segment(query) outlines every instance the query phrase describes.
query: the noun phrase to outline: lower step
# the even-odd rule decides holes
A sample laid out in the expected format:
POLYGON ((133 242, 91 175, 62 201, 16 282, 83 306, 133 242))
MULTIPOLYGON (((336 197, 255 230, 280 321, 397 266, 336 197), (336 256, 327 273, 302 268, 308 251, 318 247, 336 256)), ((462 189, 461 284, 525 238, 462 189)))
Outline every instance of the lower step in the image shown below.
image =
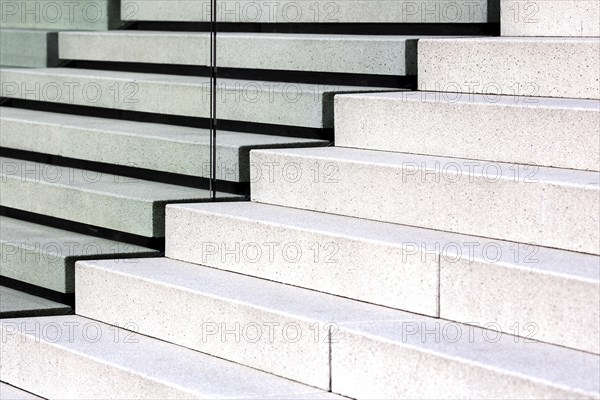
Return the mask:
POLYGON ((590 398, 598 395, 598 382, 591 379, 600 373, 598 356, 453 322, 421 316, 233 273, 162 258, 154 258, 132 265, 107 262, 78 262, 76 268, 77 291, 76 296, 77 313, 99 321, 132 325, 141 333, 327 390, 331 385, 336 393, 351 397, 404 399, 427 398, 493 398, 497 399, 590 398))
MULTIPOLYGON (((58 33, 55 31, 51 31, 28 29, 0 29, 0 65, 7 67, 37 67, 41 68, 50 67, 54 67, 59 64, 58 51, 58 33)), ((3 2, 2 7, 6 4, 3 2)))
POLYGON ((158 251, 139 246, 90 236, 23 221, 6 217, 0 215, 0 237, 2 260, 0 267, 0 276, 9 278, 61 293, 74 293, 74 268, 76 260, 93 259, 122 259, 130 257, 150 257, 158 255, 158 251))
MULTIPOLYGON (((2 189, 0 196, 0 205, 25 211, 73 221, 115 230, 146 237, 164 237, 164 208, 167 203, 210 201, 210 191, 154 182, 97 172, 9 158, 0 158, 2 189)), ((237 196, 219 194, 219 198, 230 199, 237 196)))
POLYGON ((0 286, 0 318, 9 318, 37 316, 58 315, 68 314, 73 310, 69 306, 55 302, 2 286, 0 286))
POLYGON ((580 171, 523 165, 335 147, 305 149, 260 150, 251 152, 251 161, 256 169, 264 173, 252 181, 252 200, 259 202, 408 225, 594 254, 600 254, 600 174, 592 171, 580 171))
POLYGON ((43 400, 43 399, 28 392, 22 390, 15 387, 2 382, 0 382, 0 398, 7 400, 43 400))
POLYGON ((17 387, 47 398, 73 399, 172 399, 211 398, 335 399, 340 397, 322 391, 184 348, 119 328, 78 316, 65 316, 42 318, 5 320, 0 324, 3 342, 0 353, 2 359, 1 380, 17 387))

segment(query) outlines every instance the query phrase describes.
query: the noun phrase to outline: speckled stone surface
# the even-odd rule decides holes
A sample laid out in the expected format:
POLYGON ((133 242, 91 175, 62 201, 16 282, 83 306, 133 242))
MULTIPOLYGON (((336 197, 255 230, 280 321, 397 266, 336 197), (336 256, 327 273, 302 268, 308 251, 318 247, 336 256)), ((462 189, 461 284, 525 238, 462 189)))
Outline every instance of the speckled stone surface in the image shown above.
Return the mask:
MULTIPOLYGON (((8 158, 0 158, 1 178, 0 204, 3 206, 135 234, 148 237, 164 237, 164 208, 166 203, 205 201, 211 197, 209 191, 154 182, 96 172, 8 158)), ((236 196, 219 194, 221 198, 228 199, 236 196)))
MULTIPOLYGON (((335 399, 340 397, 316 389, 142 335, 78 316, 4 320, 0 325, 3 341, 0 351, 2 362, 0 380, 48 398, 93 399, 214 399, 219 398, 260 399, 335 399)), ((124 327, 133 331, 136 327, 130 323, 124 327)))
POLYGON ((0 382, 0 398, 8 400, 43 400, 42 398, 14 387, 10 385, 0 382))
POLYGON ((6 217, 0 215, 0 237, 2 260, 0 267, 0 275, 62 293, 74 293, 74 269, 75 261, 82 259, 120 259, 134 256, 139 257, 149 257, 159 255, 158 251, 139 246, 90 236, 23 221, 6 217))
MULTIPOLYGON (((58 65, 58 36, 56 31, 49 31, 26 29, 0 29, 0 62, 2 66, 27 67, 52 67, 58 65)), ((15 2, 12 4, 19 4, 15 2)))
POLYGON ((541 343, 529 342, 507 335, 442 320, 421 320, 399 318, 395 321, 385 322, 366 321, 354 324, 340 324, 339 341, 332 343, 332 390, 336 393, 346 394, 358 399, 504 399, 598 399, 599 392, 600 357, 590 354, 541 343))
POLYGON ((329 382, 330 372, 333 391, 354 398, 500 398, 504 399, 571 398, 593 398, 597 396, 599 383, 593 379, 600 371, 600 357, 591 354, 542 343, 527 342, 523 339, 440 319, 435 319, 229 272, 167 259, 149 259, 135 266, 102 262, 90 264, 85 261, 77 263, 77 312, 97 320, 134 323, 139 332, 307 383, 329 382), (111 302, 102 300, 111 295, 111 302), (162 299, 158 304, 151 299, 162 299))
POLYGON ((261 150, 251 152, 251 161, 262 175, 257 174, 252 182, 252 200, 259 202, 454 232, 596 254, 600 254, 600 178, 597 172, 569 170, 407 154, 333 147, 306 149, 261 150))
MULTIPOLYGON (((210 77, 183 76, 100 70, 70 69, 66 68, 38 69, 1 68, 0 75, 2 82, 0 95, 4 97, 125 110, 209 118, 210 77)), ((348 93, 386 90, 382 88, 244 80, 234 79, 219 79, 217 91, 217 104, 220 119, 238 121, 319 128, 329 128, 333 126, 333 94, 338 93, 348 93)))
MULTIPOLYGON (((289 23, 297 22, 306 23, 379 23, 383 22, 412 23, 475 23, 498 21, 499 11, 499 0, 480 0, 464 3, 443 0, 432 3, 401 0, 340 0, 333 2, 326 0, 317 0, 308 2, 287 0, 275 2, 267 0, 223 0, 218 7, 217 17, 220 22, 289 23)), ((124 20, 159 21, 210 21, 210 2, 206 0, 134 0, 123 3, 121 15, 124 20)))
POLYGON ((166 257, 209 266, 315 290, 437 317, 438 309, 439 268, 437 256, 433 254, 427 257, 417 257, 420 240, 416 234, 417 230, 389 224, 248 202, 229 203, 193 204, 166 207, 166 257))
POLYGON ((595 100, 583 100, 544 98, 521 98, 513 96, 492 96, 462 93, 430 92, 399 92, 391 93, 340 95, 335 97, 335 140, 337 146, 493 161, 600 171, 600 153, 597 146, 600 141, 600 104, 595 100))
POLYGON ((572 37, 600 36, 600 3, 595 0, 556 0, 548 1, 508 0, 501 0, 501 36, 541 36, 572 37))
MULTIPOLYGON (((69 314, 73 309, 69 306, 35 296, 9 288, 4 286, 0 286, 0 318, 30 317, 34 316, 57 315, 69 314)), ((4 346, 4 341, 2 345, 4 346)))
POLYGON ((182 204, 167 206, 166 227, 166 256, 172 258, 378 304, 434 316, 438 315, 438 295, 442 319, 485 325, 496 320, 503 333, 533 335, 538 340, 598 353, 600 317, 600 258, 596 256, 438 231, 255 203, 227 203, 182 204), (441 283, 438 278, 438 265, 441 269, 441 283))
MULTIPOLYGON (((219 67, 254 69, 261 69, 392 75, 416 75, 416 58, 417 36, 338 35, 258 33, 221 32, 218 39, 218 63, 219 67)), ((208 33, 194 32, 113 31, 109 32, 60 32, 60 55, 62 59, 68 59, 122 62, 146 62, 168 64, 209 65, 210 37, 208 33)))
POLYGON ((101 30, 114 29, 120 26, 119 13, 119 0, 103 0, 64 2, 52 0, 37 0, 33 2, 25 2, 10 0, 0 0, 0 17, 2 28, 31 29, 66 30, 101 30))
MULTIPOLYGON (((112 164, 132 166, 153 170, 203 177, 210 177, 209 130, 177 126, 53 113, 22 109, 1 107, 0 112, 0 139, 4 147, 112 164)), ((236 182, 248 182, 250 173, 249 156, 250 149, 260 148, 303 147, 327 145, 328 141, 235 132, 219 131, 217 135, 217 179, 236 182)))
POLYGON ((418 44, 418 90, 430 91, 499 94, 532 97, 550 97, 600 99, 600 41, 596 38, 551 38, 533 37, 525 38, 497 37, 495 38, 452 38, 420 40, 418 44))

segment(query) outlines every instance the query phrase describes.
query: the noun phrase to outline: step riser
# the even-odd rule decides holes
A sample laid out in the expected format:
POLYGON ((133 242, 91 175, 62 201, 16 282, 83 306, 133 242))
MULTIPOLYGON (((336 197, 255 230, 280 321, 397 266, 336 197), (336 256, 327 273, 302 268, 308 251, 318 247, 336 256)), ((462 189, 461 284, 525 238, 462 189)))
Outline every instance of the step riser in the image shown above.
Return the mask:
MULTIPOLYGON (((105 74, 92 77, 81 75, 69 75, 67 70, 47 70, 47 73, 35 71, 3 69, 1 95, 5 97, 103 108, 209 118, 210 83, 208 78, 186 77, 177 81, 161 81, 164 75, 139 74, 137 79, 129 74, 120 74, 118 79, 105 74)), ((328 128, 333 126, 333 93, 371 91, 377 88, 360 88, 329 85, 287 83, 281 82, 220 80, 218 85, 217 104, 220 119, 237 121, 318 128, 328 128)))
MULTIPOLYGON (((289 1, 276 2, 244 0, 240 1, 226 0, 218 4, 217 15, 218 22, 269 23, 380 23, 386 22, 409 23, 479 23, 497 21, 498 15, 497 11, 498 3, 492 0, 488 11, 488 1, 479 0, 463 4, 444 0, 429 4, 410 1, 344 1, 340 2, 318 1, 308 3, 289 1)), ((143 0, 123 2, 121 15, 124 20, 155 21, 210 21, 210 1, 189 1, 155 0, 151 2, 143 0)))
MULTIPOLYGON (((288 153, 273 151, 255 151, 251 153, 251 162, 265 173, 261 176, 255 175, 252 185, 252 200, 259 202, 441 230, 539 245, 596 254, 600 253, 600 234, 598 230, 600 210, 597 176, 585 185, 555 185, 545 181, 537 181, 536 173, 542 174, 534 167, 509 170, 511 164, 477 163, 487 172, 484 176, 475 174, 473 165, 459 159, 442 161, 439 165, 432 162, 425 166, 412 161, 391 165, 352 162, 328 157, 328 153, 302 150, 288 153), (310 154, 322 154, 317 158, 310 154), (507 178, 511 172, 515 178, 507 178)), ((419 160, 406 157, 402 160, 419 160)))
POLYGON ((51 0, 38 0, 30 2, 9 0, 0 0, 0 18, 3 28, 30 29, 75 30, 100 30, 115 29, 120 26, 118 0, 100 0, 80 2, 63 2, 51 0))
POLYGON ((416 246, 405 246, 350 238, 307 230, 287 229, 266 224, 257 224, 255 221, 188 212, 184 209, 168 207, 166 219, 166 257, 254 276, 382 305, 434 316, 438 315, 438 256, 418 257, 416 246), (406 256, 409 250, 413 256, 406 256))
POLYGON ((52 67, 59 65, 58 54, 58 37, 57 32, 17 30, 10 30, 2 29, 0 35, 0 57, 2 66, 27 67, 52 67))
POLYGON ((430 91, 476 93, 523 96, 528 99, 535 97, 556 97, 567 98, 600 99, 600 82, 597 72, 600 68, 600 43, 595 39, 561 39, 549 40, 497 38, 493 39, 464 39, 420 40, 418 46, 418 90, 430 91))
POLYGON ((4 286, 0 286, 0 319, 8 318, 27 317, 51 315, 63 315, 72 313, 72 308, 69 306, 16 290, 4 286))
POLYGON ((108 323, 135 323, 139 333, 144 334, 277 375, 327 390, 329 386, 329 346, 327 342, 328 327, 321 324, 254 308, 249 305, 235 303, 186 292, 175 287, 166 287, 121 275, 109 274, 102 270, 84 267, 79 262, 76 266, 76 314, 108 323), (160 307, 154 307, 152 299, 162 299, 160 307), (110 302, 102 301, 108 295, 110 302))
MULTIPOLYGON (((600 281, 562 277, 558 275, 529 272, 503 265, 488 264, 484 262, 470 262, 465 259, 456 262, 449 257, 442 257, 440 275, 440 313, 442 318, 472 324, 476 324, 507 333, 590 352, 600 355, 600 281)), ((522 251, 520 256, 530 258, 530 262, 538 262, 537 252, 533 247, 526 251, 522 251)), ((581 265, 572 265, 573 270, 579 267, 598 268, 598 258, 587 260, 581 265)), ((554 260, 545 260, 548 264, 554 260)))
POLYGON ((596 101, 569 102, 551 99, 525 99, 513 97, 505 98, 456 93, 414 92, 404 92, 395 94, 361 95, 346 95, 336 96, 335 111, 335 134, 336 146, 473 159, 597 171, 600 167, 600 156, 596 145, 600 139, 600 110, 596 101))
MULTIPOLYGON (((566 389, 548 382, 538 382, 526 376, 521 376, 497 369, 487 368, 442 354, 431 353, 412 347, 358 335, 342 329, 344 340, 332 345, 332 391, 341 394, 351 394, 354 399, 414 399, 419 398, 442 399, 463 399, 467 398, 494 399, 592 399, 595 395, 566 389)), ((446 327, 429 327, 429 337, 433 338, 437 334, 442 343, 452 342, 456 336, 456 327, 448 324, 447 333, 443 333, 446 327)), ((417 329, 417 336, 423 335, 423 326, 409 326, 407 330, 417 329)), ((479 336, 480 332, 471 333, 462 331, 462 338, 471 334, 479 336)), ((491 332, 488 340, 492 343, 498 338, 491 332)), ((499 342, 496 347, 502 347, 505 343, 499 342)))
MULTIPOLYGON (((284 35, 219 33, 218 66, 230 68, 279 70, 386 75, 416 75, 416 38, 369 36, 344 36, 284 35)), ((99 61, 194 65, 208 66, 210 62, 210 38, 209 34, 191 33, 139 33, 129 31, 121 33, 108 33, 60 32, 60 55, 62 59, 99 61)))
POLYGON ((501 0, 501 36, 544 36, 567 37, 600 37, 600 4, 594 0, 561 0, 534 2, 527 0, 501 0))

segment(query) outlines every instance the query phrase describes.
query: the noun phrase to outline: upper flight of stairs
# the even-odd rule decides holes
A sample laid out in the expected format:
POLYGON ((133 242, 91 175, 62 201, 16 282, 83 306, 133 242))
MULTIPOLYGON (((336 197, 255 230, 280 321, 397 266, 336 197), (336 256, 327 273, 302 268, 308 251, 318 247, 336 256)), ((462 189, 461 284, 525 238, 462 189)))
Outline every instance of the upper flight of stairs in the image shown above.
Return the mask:
POLYGON ((89 0, 65 2, 49 0, 23 1, 0 0, 0 66, 33 67, 57 66, 61 63, 58 52, 58 32, 66 30, 100 30, 115 29, 121 26, 121 21, 119 17, 119 0, 89 0))
MULTIPOLYGON (((439 38, 439 33, 471 36, 497 20, 498 2, 473 4, 472 14, 450 21, 450 3, 355 1, 328 3, 296 2, 303 27, 290 21, 292 2, 249 21, 251 7, 267 7, 261 2, 220 2, 219 18, 231 32, 223 33, 219 103, 218 145, 220 202, 209 202, 205 190, 207 154, 206 57, 184 49, 206 48, 207 34, 198 32, 207 20, 207 1, 138 1, 122 3, 122 19, 133 24, 126 31, 93 33, 60 33, 61 53, 76 60, 63 69, 3 69, 2 142, 9 154, 4 158, 2 203, 9 215, 59 225, 37 229, 14 217, 7 221, 27 233, 6 235, 10 253, 52 255, 51 247, 30 251, 33 242, 79 234, 106 236, 95 256, 58 257, 61 271, 70 271, 70 286, 53 276, 54 285, 75 298, 74 315, 2 320, 0 380, 44 398, 130 398, 585 399, 600 399, 600 149, 597 38, 573 38, 595 34, 589 23, 596 6, 583 1, 538 4, 543 27, 523 27, 502 17, 517 34, 565 35, 571 38, 439 38), (335 20, 309 20, 316 7, 335 12, 335 20), (165 257, 144 258, 163 236, 165 257), (112 258, 107 253, 122 242, 138 245, 112 258), (82 88, 99 88, 104 95, 92 103, 82 88), (550 26, 559 9, 574 22, 550 26), (320 32, 346 33, 349 25, 362 35, 313 35, 320 32), (76 92, 54 96, 69 83, 76 92), (123 51, 122 43, 136 43, 136 51, 123 51), (249 192, 251 202, 232 201, 249 192), (404 34, 427 29, 429 34, 404 34)), ((23 261, 10 266, 14 283, 37 276, 18 273, 23 261)), ((43 272, 51 263, 32 264, 43 272)))

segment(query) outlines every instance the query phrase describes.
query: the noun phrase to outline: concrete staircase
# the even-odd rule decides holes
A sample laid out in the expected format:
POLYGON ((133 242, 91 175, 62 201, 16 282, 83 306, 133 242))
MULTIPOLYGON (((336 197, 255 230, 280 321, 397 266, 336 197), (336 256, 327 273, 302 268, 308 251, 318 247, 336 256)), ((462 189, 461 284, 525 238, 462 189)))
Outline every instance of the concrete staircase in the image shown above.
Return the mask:
MULTIPOLYGON (((114 32, 61 32, 60 56, 75 60, 64 69, 2 69, 2 143, 8 154, 2 161, 2 272, 14 286, 74 296, 75 314, 1 320, 0 377, 3 392, 18 388, 43 398, 112 398, 459 399, 598 399, 600 395, 600 116, 597 38, 438 38, 439 28, 458 36, 492 21, 497 4, 477 2, 466 12, 447 2, 426 3, 376 1, 281 3, 269 13, 251 14, 267 2, 220 2, 219 19, 233 24, 222 36, 219 112, 218 154, 219 202, 211 202, 206 187, 208 154, 206 52, 208 35, 198 31, 207 18, 207 1, 138 1, 123 2, 121 18, 132 23, 129 30, 114 32), (90 252, 67 243, 94 243, 90 252), (397 34, 409 30, 430 30, 426 35, 397 34), (250 192, 251 202, 234 201, 250 192), (328 146, 335 125, 335 147, 328 146), (317 35, 323 29, 339 34, 317 35)), ((596 5, 560 1, 539 13, 548 22, 563 2, 573 23, 533 29, 536 35, 597 36, 588 20, 596 5)))

